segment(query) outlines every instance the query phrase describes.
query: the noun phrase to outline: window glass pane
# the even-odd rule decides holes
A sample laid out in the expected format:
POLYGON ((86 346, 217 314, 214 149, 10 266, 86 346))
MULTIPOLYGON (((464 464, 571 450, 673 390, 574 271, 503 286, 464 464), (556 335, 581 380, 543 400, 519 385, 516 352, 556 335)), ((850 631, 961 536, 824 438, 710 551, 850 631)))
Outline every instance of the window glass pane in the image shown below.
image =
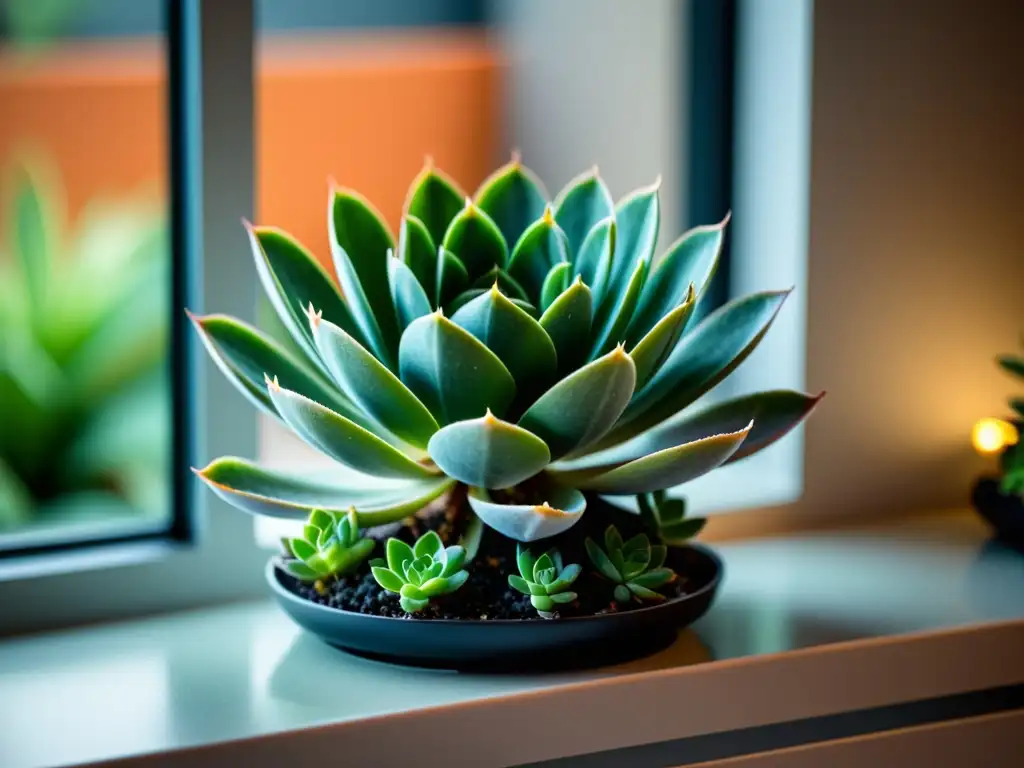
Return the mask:
POLYGON ((170 463, 172 441, 168 355, 171 319, 167 163, 167 99, 163 3, 158 0, 0 0, 0 346, 0 550, 166 529, 171 512, 170 463))

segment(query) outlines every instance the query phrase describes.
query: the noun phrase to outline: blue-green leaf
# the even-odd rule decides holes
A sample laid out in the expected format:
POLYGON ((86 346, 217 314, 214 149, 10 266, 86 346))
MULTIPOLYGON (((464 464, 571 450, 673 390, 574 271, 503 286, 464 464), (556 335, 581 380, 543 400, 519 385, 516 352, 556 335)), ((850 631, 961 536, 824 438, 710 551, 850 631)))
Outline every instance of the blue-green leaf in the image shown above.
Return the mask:
POLYGON ((504 504, 494 501, 486 489, 472 487, 467 497, 475 513, 490 527, 508 537, 521 542, 529 542, 549 537, 565 531, 577 522, 584 512, 586 505, 585 497, 577 490, 552 484, 548 490, 546 503, 536 505, 528 504, 504 504))
POLYGON ((570 251, 565 234, 555 222, 550 207, 546 207, 542 217, 528 227, 515 245, 510 258, 508 271, 524 288, 527 294, 524 298, 529 298, 535 301, 539 299, 545 279, 553 266, 559 263, 569 261, 570 251))
POLYGON ((559 192, 553 204, 555 219, 566 234, 573 258, 580 252, 580 247, 588 234, 598 222, 612 215, 614 210, 614 203, 610 193, 595 167, 572 180, 559 192))
POLYGON ((427 556, 434 560, 436 554, 444 550, 444 545, 436 531, 430 530, 423 534, 416 542, 413 548, 413 554, 418 558, 427 556))
POLYGON ((728 303, 711 314, 689 333, 684 334, 654 377, 635 395, 620 422, 601 444, 602 448, 617 444, 661 422, 680 411, 729 375, 754 349, 766 333, 790 291, 777 291, 752 294, 728 303))
POLYGON ((439 426, 428 409, 391 371, 339 327, 311 313, 310 320, 318 350, 330 371, 349 397, 363 410, 389 431, 414 446, 423 449, 439 426))
POLYGON ((588 233, 576 254, 574 265, 574 273, 582 278, 583 282, 589 286, 593 294, 596 306, 603 297, 609 281, 616 248, 617 234, 617 225, 614 217, 608 217, 598 222, 588 233))
POLYGON ((467 199, 466 205, 451 222, 442 243, 444 249, 456 255, 465 267, 471 281, 496 266, 505 269, 508 259, 508 247, 497 226, 487 213, 467 199))
POLYGON ((482 418, 456 422, 444 427, 433 436, 428 447, 431 458, 444 473, 468 485, 490 488, 505 488, 518 484, 543 470, 550 460, 549 450, 542 440, 523 428, 498 419, 489 413, 482 418))
POLYGON ((594 361, 561 380, 539 398, 519 420, 519 425, 539 436, 548 446, 553 457, 557 458, 583 448, 599 439, 614 424, 628 404, 634 388, 635 366, 630 357, 619 347, 598 360, 594 361))
POLYGON ((451 488, 456 481, 440 476, 414 481, 393 482, 355 474, 341 466, 314 473, 299 473, 270 469, 236 457, 221 457, 201 470, 193 470, 218 496, 237 508, 255 515, 298 520, 305 520, 312 509, 343 513, 355 506, 360 527, 371 527, 401 520, 420 509, 451 488))
POLYGON ((394 248, 394 240, 381 215, 365 198, 352 190, 338 188, 332 192, 329 219, 330 242, 336 270, 342 289, 349 301, 352 314, 362 334, 378 359, 390 368, 394 366, 399 334, 396 316, 387 278, 387 253, 394 248))
POLYGON ((404 583, 398 575, 389 569, 381 567, 374 567, 370 570, 378 584, 385 590, 395 593, 400 593, 404 583))
POLYGON ((607 578, 615 583, 621 583, 622 577, 618 570, 601 547, 595 542, 591 538, 587 537, 585 541, 585 548, 589 558, 598 571, 607 578))
POLYGON ((601 472, 601 466, 573 472, 551 472, 558 482, 570 483, 582 489, 607 494, 636 494, 665 489, 682 484, 709 472, 724 463, 739 447, 749 432, 752 425, 736 432, 716 435, 660 451, 601 472))
POLYGON ((637 389, 641 388, 658 370, 681 336, 696 306, 694 289, 692 283, 681 304, 663 317, 634 345, 630 349, 630 354, 637 368, 637 389))
POLYGON ((426 406, 442 425, 484 415, 488 409, 501 417, 515 398, 516 386, 512 376, 496 355, 472 335, 437 312, 414 321, 403 334, 399 352, 401 379, 426 406))
POLYGON ((400 333, 414 320, 433 311, 429 299, 417 277, 408 265, 396 257, 391 257, 388 261, 388 279, 393 301, 397 315, 399 329, 400 333))
POLYGON ((531 593, 529 585, 524 578, 515 574, 511 574, 508 578, 509 587, 510 586, 523 594, 529 595, 531 593))
POLYGON ((602 292, 600 308, 604 303, 615 300, 622 293, 641 262, 651 263, 656 245, 660 220, 660 210, 658 193, 660 177, 653 185, 635 190, 620 201, 615 210, 617 232, 614 256, 607 289, 602 292))
POLYGON ((505 271, 495 266, 482 276, 476 279, 471 287, 476 288, 489 289, 496 285, 502 293, 514 300, 528 301, 528 297, 522 285, 505 271))
POLYGON ((440 248, 437 255, 436 266, 434 306, 439 307, 445 306, 463 292, 469 284, 469 275, 463 263, 450 251, 440 248))
POLYGON ((440 244, 450 223, 462 208, 466 195, 452 179, 434 166, 432 158, 428 157, 424 168, 414 180, 407 196, 405 212, 422 222, 433 243, 440 244))
POLYGON ((555 375, 557 370, 557 355, 552 340, 538 322, 494 287, 465 305, 452 315, 451 321, 471 334, 495 354, 512 376, 518 391, 523 394, 543 388, 555 375))
POLYGON ((328 456, 360 472, 381 477, 420 478, 435 474, 375 435, 326 407, 299 394, 283 388, 273 379, 268 384, 269 395, 278 412, 287 424, 305 441, 328 456))
POLYGON ((593 341, 589 359, 593 359, 607 352, 617 344, 624 343, 625 332, 637 303, 645 281, 649 264, 645 261, 639 261, 631 278, 615 301, 606 301, 597 309, 592 326, 593 341))
POLYGON ((425 225, 415 216, 407 215, 402 218, 398 241, 398 256, 406 264, 416 277, 427 297, 436 302, 437 288, 436 289, 438 250, 425 225))
POLYGON ((568 262, 560 262, 551 268, 544 280, 541 290, 539 306, 542 312, 546 311, 562 293, 570 287, 572 280, 572 265, 568 262))
POLYGON ((540 319, 540 324, 551 339, 556 351, 560 372, 564 374, 575 369, 586 356, 590 335, 592 316, 592 298, 590 290, 578 275, 571 285, 550 304, 540 319))
POLYGON ((319 573, 309 566, 302 562, 289 560, 280 563, 279 567, 293 577, 300 581, 308 583, 314 582, 321 577, 319 573))
POLYGON ((652 273, 644 288, 637 309, 627 332, 627 346, 632 347, 669 312, 685 300, 691 285, 695 285, 698 291, 702 291, 710 279, 717 264, 724 240, 724 230, 729 220, 727 216, 720 224, 697 227, 687 232, 671 245, 652 273))
POLYGON ((495 221, 506 243, 515 244, 528 226, 542 215, 548 199, 547 193, 538 177, 522 165, 518 156, 514 154, 511 162, 496 171, 482 183, 475 196, 475 203, 495 221))

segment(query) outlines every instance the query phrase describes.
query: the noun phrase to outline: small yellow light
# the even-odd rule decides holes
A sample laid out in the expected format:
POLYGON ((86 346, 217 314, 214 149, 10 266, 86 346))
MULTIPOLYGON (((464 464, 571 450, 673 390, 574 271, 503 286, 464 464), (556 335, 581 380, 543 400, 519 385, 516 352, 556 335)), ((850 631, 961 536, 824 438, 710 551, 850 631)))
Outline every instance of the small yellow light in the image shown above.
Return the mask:
POLYGON ((997 453, 1007 446, 1016 444, 1019 438, 1017 430, 1013 424, 996 418, 982 418, 974 426, 972 432, 972 443, 977 452, 984 455, 997 453))

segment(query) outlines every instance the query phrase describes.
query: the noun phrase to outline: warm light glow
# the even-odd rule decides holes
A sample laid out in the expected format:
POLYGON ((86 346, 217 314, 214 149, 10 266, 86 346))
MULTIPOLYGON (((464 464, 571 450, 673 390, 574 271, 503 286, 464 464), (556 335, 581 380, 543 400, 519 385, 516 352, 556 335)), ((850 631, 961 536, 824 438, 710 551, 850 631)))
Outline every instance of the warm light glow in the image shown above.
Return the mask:
POLYGON ((972 431, 972 442, 976 451, 982 454, 993 454, 999 452, 1006 446, 1016 444, 1019 437, 1017 430, 1013 424, 996 418, 983 418, 976 423, 972 431))

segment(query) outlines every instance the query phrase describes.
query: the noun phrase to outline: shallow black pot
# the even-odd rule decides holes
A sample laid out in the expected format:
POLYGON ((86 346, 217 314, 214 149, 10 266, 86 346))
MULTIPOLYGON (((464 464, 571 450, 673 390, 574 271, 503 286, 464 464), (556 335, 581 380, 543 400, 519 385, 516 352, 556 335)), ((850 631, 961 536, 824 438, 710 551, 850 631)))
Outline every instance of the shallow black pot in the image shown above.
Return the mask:
POLYGON ((990 477, 983 477, 976 482, 972 491, 972 502, 975 508, 990 524, 1001 541, 1017 549, 1024 550, 1024 502, 1018 495, 1005 495, 1000 492, 998 479, 990 477))
POLYGON ((499 672, 589 667, 615 663, 645 655, 665 647, 675 639, 678 630, 697 620, 708 610, 716 594, 724 570, 721 561, 709 548, 694 544, 676 555, 685 561, 683 570, 696 587, 689 594, 657 604, 616 613, 545 620, 455 620, 396 618, 362 614, 319 605, 291 592, 283 582, 272 560, 266 567, 266 577, 278 602, 297 624, 331 645, 362 656, 408 665, 499 672))

